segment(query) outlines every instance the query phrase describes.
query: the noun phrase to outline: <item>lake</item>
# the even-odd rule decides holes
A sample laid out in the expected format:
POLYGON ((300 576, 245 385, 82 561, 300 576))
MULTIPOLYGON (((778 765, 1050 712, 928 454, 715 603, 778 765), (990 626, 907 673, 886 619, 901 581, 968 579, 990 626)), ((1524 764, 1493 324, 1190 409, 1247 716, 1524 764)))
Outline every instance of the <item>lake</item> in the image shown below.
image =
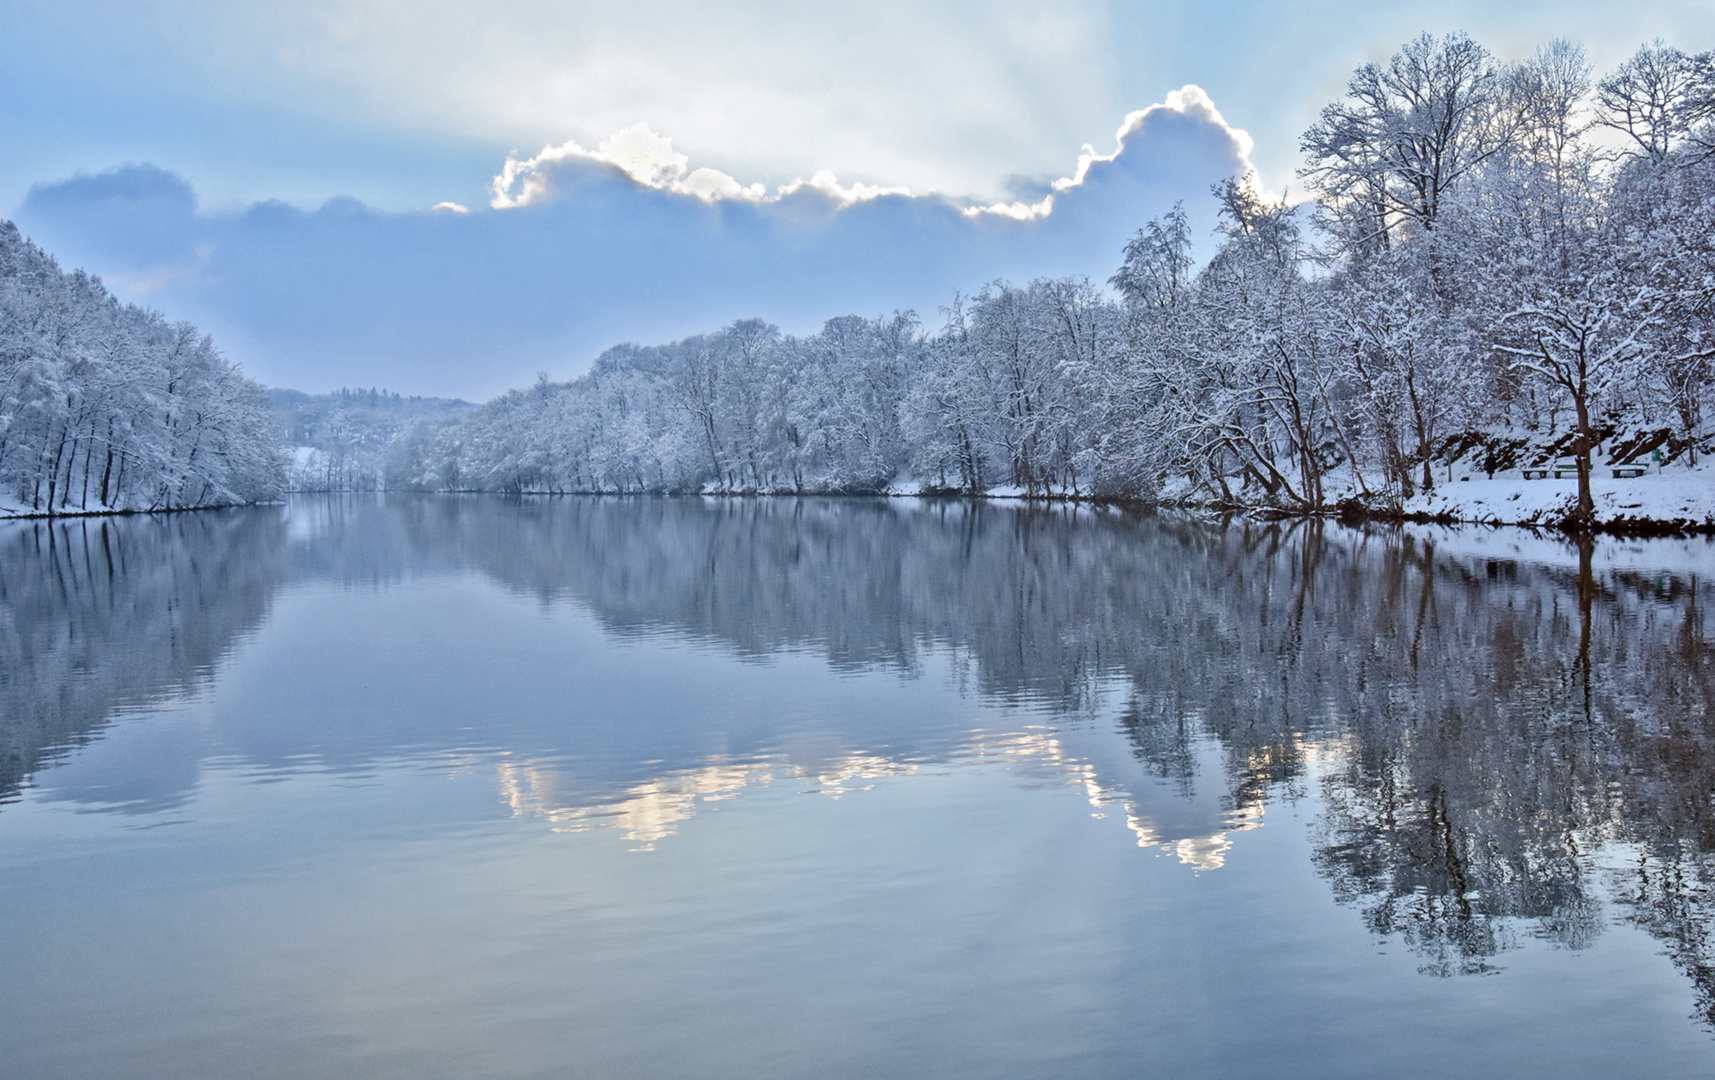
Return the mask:
POLYGON ((0 1074, 22 1077, 1181 1077, 1708 1076, 1715 1072, 1715 545, 1703 540, 1574 542, 1524 531, 1211 521, 1102 508, 925 500, 349 496, 232 511, 0 523, 0 1074))

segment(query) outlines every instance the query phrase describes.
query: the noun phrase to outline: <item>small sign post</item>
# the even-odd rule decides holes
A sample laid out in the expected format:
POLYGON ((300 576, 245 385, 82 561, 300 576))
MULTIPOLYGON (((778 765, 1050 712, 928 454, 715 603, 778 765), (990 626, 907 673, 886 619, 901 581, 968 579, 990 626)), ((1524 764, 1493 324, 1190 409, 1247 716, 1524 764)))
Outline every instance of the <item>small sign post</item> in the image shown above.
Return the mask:
POLYGON ((1651 451, 1651 459, 1657 465, 1658 471, 1658 476, 1662 473, 1664 456, 1661 449, 1658 447, 1651 451))

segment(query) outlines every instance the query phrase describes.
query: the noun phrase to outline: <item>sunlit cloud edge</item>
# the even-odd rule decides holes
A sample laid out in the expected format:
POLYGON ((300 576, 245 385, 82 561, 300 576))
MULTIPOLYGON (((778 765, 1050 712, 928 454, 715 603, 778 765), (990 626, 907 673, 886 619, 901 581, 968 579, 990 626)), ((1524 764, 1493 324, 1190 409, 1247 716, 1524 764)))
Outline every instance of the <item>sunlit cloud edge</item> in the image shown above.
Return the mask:
MULTIPOLYGON (((510 154, 490 185, 490 206, 496 210, 511 210, 552 201, 559 194, 554 175, 560 166, 578 163, 600 165, 620 173, 638 186, 699 199, 706 203, 737 201, 760 205, 780 202, 802 193, 817 193, 839 208, 887 196, 918 197, 907 187, 841 182, 829 169, 777 186, 772 194, 762 182, 743 184, 729 174, 709 167, 691 168, 688 156, 674 149, 670 138, 639 122, 615 133, 591 151, 574 141, 547 147, 527 159, 510 154)), ((954 204, 967 218, 996 217, 1029 222, 1051 216, 1057 197, 1084 184, 1093 165, 1114 162, 1124 150, 1126 139, 1143 128, 1156 113, 1169 112, 1200 119, 1225 131, 1248 168, 1255 142, 1248 132, 1228 123, 1205 90, 1193 83, 1166 94, 1164 101, 1128 113, 1115 133, 1115 150, 1103 155, 1086 143, 1071 175, 1054 180, 1039 201, 983 202, 959 200, 931 190, 923 194, 954 204)), ((435 209, 451 209, 444 202, 435 209)))

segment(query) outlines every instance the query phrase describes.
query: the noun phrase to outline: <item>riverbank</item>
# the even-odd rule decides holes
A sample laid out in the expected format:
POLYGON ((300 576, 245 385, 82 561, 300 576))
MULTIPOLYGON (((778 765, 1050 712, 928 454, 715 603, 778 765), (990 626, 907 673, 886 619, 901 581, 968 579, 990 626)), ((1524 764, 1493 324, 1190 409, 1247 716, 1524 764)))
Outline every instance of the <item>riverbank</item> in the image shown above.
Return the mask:
POLYGON ((224 502, 193 506, 177 506, 152 508, 128 506, 99 506, 88 508, 56 510, 51 511, 33 508, 29 505, 0 497, 0 520, 56 519, 179 513, 206 510, 230 509, 241 506, 278 504, 283 497, 284 493, 279 496, 250 503, 224 502))
MULTIPOLYGON (((1565 468, 1555 476, 1553 448, 1508 449, 1509 459, 1536 462, 1528 466, 1497 469, 1491 475, 1476 463, 1482 460, 1481 446, 1453 461, 1436 461, 1433 486, 1404 500, 1367 491, 1347 469, 1323 477, 1325 513, 1350 520, 1489 525, 1564 530, 1577 509, 1578 482, 1565 468)), ((1645 469, 1641 476, 1615 476, 1615 467, 1600 454, 1591 466, 1591 488, 1594 510, 1591 532, 1615 535, 1715 535, 1715 457, 1702 452, 1696 465, 1689 464, 1690 455, 1682 452, 1665 463, 1625 467, 1645 469)), ((1292 517, 1306 515, 1301 508, 1268 501, 1215 501, 1187 490, 1167 490, 1159 502, 1164 505, 1292 517)))
MULTIPOLYGON (((1610 469, 1592 469, 1591 489, 1598 532, 1715 532, 1715 468, 1702 462, 1693 468, 1678 464, 1663 470, 1653 469, 1641 476, 1616 478, 1610 469)), ((1577 507, 1576 479, 1526 479, 1515 469, 1509 475, 1462 477, 1415 496, 1401 506, 1401 513, 1420 518, 1488 524, 1560 526, 1577 507)))
MULTIPOLYGON (((1576 478, 1527 478, 1519 467, 1497 471, 1493 477, 1456 464, 1450 477, 1440 464, 1435 487, 1402 501, 1365 493, 1348 473, 1326 478, 1325 514, 1354 520, 1486 525, 1563 530, 1577 508, 1578 488, 1576 478)), ((1715 461, 1713 457, 1690 467, 1681 460, 1634 477, 1614 477, 1612 468, 1598 463, 1592 470, 1591 488, 1595 507, 1593 532, 1617 535, 1715 535, 1715 461)), ((1177 508, 1288 517, 1321 516, 1301 509, 1264 501, 1222 501, 1171 489, 1152 503, 1177 508)), ((1013 499, 1029 498, 1022 488, 990 488, 985 497, 1013 499)), ((1056 494, 1036 497, 1052 502, 1076 497, 1056 494)), ((916 490, 895 490, 889 494, 916 495, 936 493, 916 490)))
MULTIPOLYGON (((1455 469, 1451 478, 1443 475, 1434 488, 1399 503, 1366 496, 1342 478, 1330 485, 1326 514, 1347 519, 1562 529, 1577 506, 1576 479, 1527 479, 1519 469, 1508 469, 1490 477, 1455 469)), ((1597 468, 1591 482, 1595 509, 1594 532, 1617 535, 1715 535, 1715 458, 1690 467, 1681 461, 1636 477, 1614 478, 1611 469, 1597 468)), ((1145 503, 1184 509, 1290 517, 1317 516, 1266 502, 1220 502, 1173 492, 1157 499, 1101 498, 1066 493, 1032 494, 1020 487, 998 486, 985 491, 981 498, 1006 501, 1145 503)), ((0 498, 0 519, 79 517, 152 512, 135 508, 103 508, 49 513, 0 498)), ((958 497, 958 493, 928 488, 911 480, 868 494, 889 497, 958 497)), ((702 497, 828 495, 824 492, 732 492, 711 490, 700 493, 702 497)), ((567 492, 526 492, 517 494, 612 494, 567 492)), ((171 510, 223 508, 224 504, 171 510)))

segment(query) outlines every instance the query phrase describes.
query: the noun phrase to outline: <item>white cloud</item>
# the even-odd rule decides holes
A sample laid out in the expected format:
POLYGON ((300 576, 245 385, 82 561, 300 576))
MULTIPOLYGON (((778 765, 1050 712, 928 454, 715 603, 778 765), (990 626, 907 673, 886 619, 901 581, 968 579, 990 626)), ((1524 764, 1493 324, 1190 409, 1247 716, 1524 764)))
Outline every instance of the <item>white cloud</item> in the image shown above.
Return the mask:
MULTIPOLYGON (((1117 142, 1122 145, 1128 136, 1142 129, 1151 117, 1158 112, 1167 111, 1202 120, 1225 130, 1235 142, 1240 157, 1248 162, 1255 147, 1255 141, 1246 130, 1230 126, 1206 92, 1199 85, 1187 84, 1178 90, 1168 93, 1163 103, 1129 113, 1115 135, 1117 142)), ((1073 179, 1058 181, 1055 185, 1056 190, 1082 182, 1091 164, 1096 160, 1111 161, 1115 155, 1099 158, 1087 155, 1080 158, 1078 169, 1073 179)))
POLYGON ((1169 112, 1201 120, 1224 131, 1232 141, 1247 171, 1254 169, 1249 162, 1255 143, 1247 132, 1228 124, 1206 92, 1197 85, 1189 84, 1166 95, 1165 101, 1128 114, 1116 133, 1116 149, 1111 153, 1102 156, 1087 144, 1083 147, 1073 174, 1053 181, 1048 194, 1033 204, 1017 201, 965 207, 967 216, 995 215, 1018 220, 1033 220, 1051 215, 1057 195, 1084 185, 1093 164, 1114 162, 1124 149, 1128 138, 1141 130, 1158 113, 1169 112))
POLYGON ((441 213, 466 214, 469 212, 468 207, 453 201, 442 201, 431 207, 431 213, 441 213))
POLYGON ((639 183, 649 187, 669 188, 683 179, 689 158, 673 149, 670 139, 660 135, 644 124, 640 123, 619 131, 601 143, 596 156, 617 166, 639 183))
MULTIPOLYGON (((909 187, 863 184, 842 185, 832 171, 826 169, 778 186, 771 196, 761 181, 744 185, 726 173, 705 166, 688 172, 689 157, 673 148, 672 141, 641 122, 615 133, 592 152, 570 141, 523 160, 510 156, 490 185, 494 209, 514 209, 546 201, 555 195, 554 171, 564 163, 589 162, 616 168, 641 186, 696 197, 704 201, 739 200, 755 203, 772 203, 805 191, 816 192, 841 207, 885 196, 911 196, 909 187)), ((1051 215, 1057 197, 1084 184, 1093 165, 1115 162, 1128 140, 1160 113, 1171 113, 1197 120, 1226 133, 1247 169, 1255 140, 1244 130, 1230 126, 1202 87, 1189 84, 1166 95, 1165 101, 1128 114, 1116 133, 1114 151, 1102 155, 1086 144, 1071 175, 1054 180, 1047 195, 1035 202, 990 202, 946 198, 970 217, 995 216, 1026 222, 1051 215)))
POLYGON ((704 166, 693 171, 677 185, 680 190, 711 202, 720 199, 760 199, 764 189, 760 183, 742 187, 731 175, 704 166))
POLYGON ((1010 171, 1043 172, 1115 114, 1119 59, 1108 47, 1106 0, 997 0, 976 13, 965 0, 879 0, 859 6, 836 0, 768 0, 715 6, 682 0, 638 0, 624 5, 588 0, 306 0, 289 5, 214 5, 212 0, 171 0, 201 7, 215 26, 216 54, 247 80, 268 78, 314 99, 316 105, 469 141, 588 147, 645 119, 707 168, 777 186, 821 168, 867 184, 998 197, 1010 171))
POLYGON ((783 198, 804 190, 816 191, 839 205, 849 205, 889 195, 911 196, 910 188, 902 186, 892 187, 856 182, 849 186, 842 185, 832 171, 824 169, 815 173, 809 181, 798 179, 779 188, 776 198, 783 198))
POLYGON ((815 190, 843 206, 890 194, 909 195, 909 189, 862 184, 841 185, 831 171, 818 171, 808 182, 800 179, 779 186, 771 197, 761 181, 744 185, 728 174, 706 166, 688 172, 689 157, 673 149, 672 141, 641 122, 616 133, 591 151, 573 141, 545 148, 535 156, 523 160, 509 156, 491 183, 491 205, 496 209, 513 209, 543 202, 554 196, 554 167, 569 163, 588 162, 615 168, 643 187, 692 196, 707 202, 730 200, 773 202, 803 190, 815 190))
POLYGON ((491 205, 496 209, 513 209, 542 202, 553 196, 553 167, 570 162, 590 162, 615 168, 641 186, 688 195, 710 202, 722 199, 763 200, 766 188, 761 184, 741 185, 728 174, 706 167, 687 173, 688 157, 674 150, 671 141, 642 122, 623 129, 600 143, 596 150, 587 150, 573 141, 544 148, 539 154, 524 160, 509 156, 491 185, 491 205))

